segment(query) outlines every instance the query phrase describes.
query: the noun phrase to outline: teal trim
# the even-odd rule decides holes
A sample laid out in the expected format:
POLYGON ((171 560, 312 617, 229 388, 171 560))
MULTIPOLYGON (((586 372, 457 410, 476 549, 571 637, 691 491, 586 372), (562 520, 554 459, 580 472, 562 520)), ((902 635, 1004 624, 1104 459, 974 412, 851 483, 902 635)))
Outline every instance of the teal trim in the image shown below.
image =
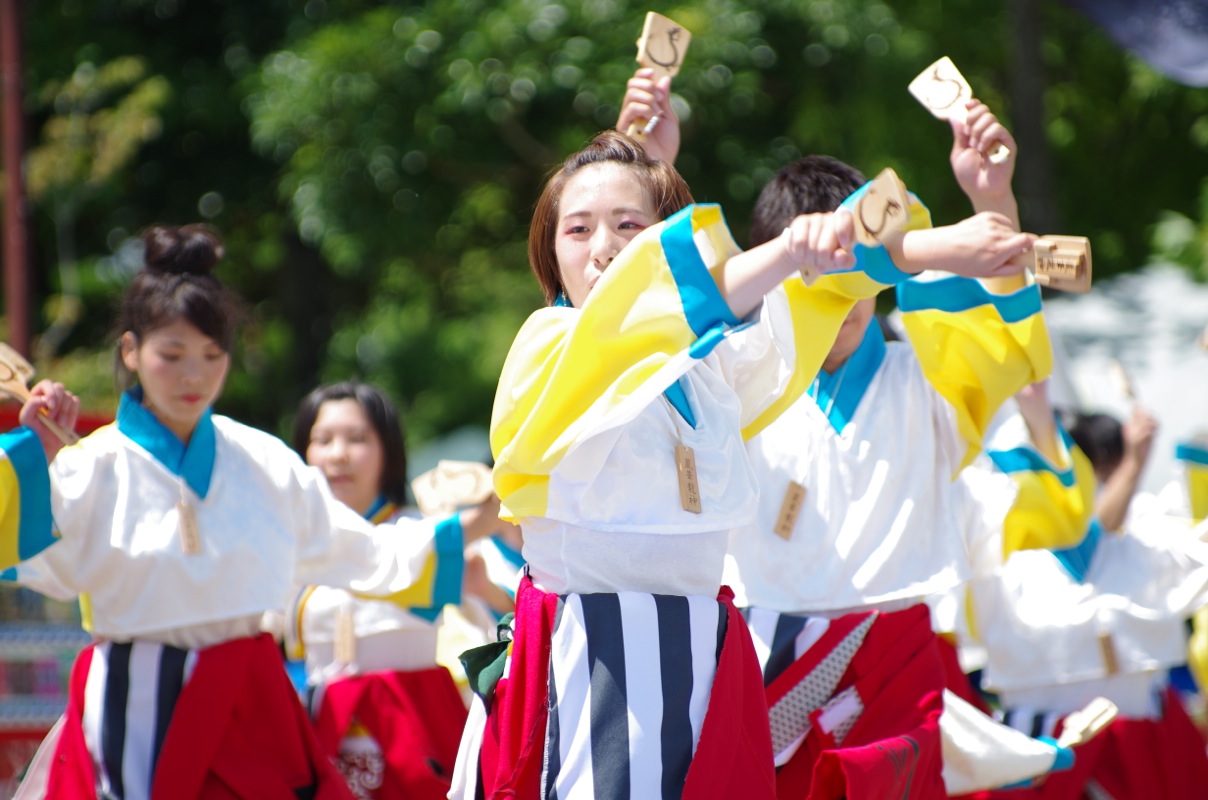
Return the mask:
POLYGON ((1191 442, 1179 443, 1176 447, 1175 456, 1176 460, 1206 466, 1208 466, 1208 449, 1191 442))
POLYGON ((689 206, 669 217, 660 236, 660 241, 673 277, 676 282, 686 320, 690 328, 698 338, 721 326, 739 325, 740 321, 731 310, 703 260, 695 242, 691 215, 696 206, 689 206))
POLYGON ((462 598, 462 579, 464 571, 464 536, 459 514, 453 514, 436 524, 434 544, 436 563, 436 573, 433 584, 432 605, 428 607, 408 608, 410 613, 429 622, 434 622, 445 605, 455 605, 460 603, 462 598))
POLYGON ((677 382, 671 385, 664 393, 670 403, 687 423, 694 429, 697 427, 695 417, 690 405, 684 386, 685 377, 681 377, 677 382))
POLYGON ((826 415, 833 429, 841 434, 856 412, 863 397, 884 360, 886 349, 886 344, 881 326, 875 320, 870 320, 861 343, 842 366, 833 373, 820 370, 817 378, 807 390, 826 415))
POLYGON ((16 583, 19 581, 18 572, 16 567, 10 567, 0 571, 0 582, 5 583, 16 583))
POLYGON ((1073 749, 1058 745, 1057 740, 1050 737, 1037 737, 1038 740, 1050 745, 1056 750, 1056 755, 1053 766, 1050 768, 1050 772, 1057 772, 1071 769, 1074 765, 1076 757, 1073 749))
POLYGON ((286 659, 284 662, 285 671, 296 692, 301 696, 305 695, 308 688, 305 660, 300 660, 286 659))
POLYGON ((384 495, 378 495, 363 516, 366 520, 370 520, 387 504, 387 500, 384 495))
POLYGON ((56 541, 51 510, 51 488, 47 461, 44 449, 37 435, 30 428, 20 427, 0 435, 0 447, 6 454, 17 477, 19 506, 17 554, 20 561, 24 561, 40 553, 56 541))
POLYGON ((124 392, 120 401, 117 417, 117 428, 125 435, 146 450, 172 473, 185 481, 200 498, 206 498, 212 477, 216 448, 216 438, 211 409, 207 408, 200 418, 187 446, 173 433, 165 427, 153 413, 142 405, 143 396, 142 387, 136 386, 124 392))
POLYGON ((1080 583, 1084 583, 1092 561, 1102 538, 1103 532, 1101 524, 1097 518, 1092 518, 1088 531, 1081 542, 1077 545, 1069 548, 1049 550, 1070 576, 1080 583))
MULTIPOLYGON (((868 246, 856 243, 851 250, 856 262, 855 267, 845 270, 839 270, 834 272, 863 272, 872 279, 880 283, 888 285, 898 284, 909 279, 911 275, 898 269, 884 245, 868 246)), ((846 198, 839 207, 853 213, 854 206, 867 191, 872 182, 870 180, 846 198)))
MULTIPOLYGON (((988 456, 998 469, 1007 474, 1026 471, 1037 472, 1046 472, 1057 477, 1064 487, 1071 488, 1075 486, 1076 480, 1072 459, 1070 467, 1059 469, 1054 466, 1031 446, 1022 446, 1008 450, 987 451, 988 456)), ((1074 449, 1074 442, 1063 426, 1058 421, 1056 428, 1068 453, 1074 449)))
POLYGON ((1038 285, 1033 284, 1006 295, 992 293, 976 280, 959 276, 952 276, 934 280, 910 280, 897 285, 897 298, 899 309, 904 313, 933 310, 949 313, 958 313, 982 306, 991 305, 996 309, 1003 320, 1008 323, 1018 322, 1040 313, 1042 308, 1040 289, 1038 285))

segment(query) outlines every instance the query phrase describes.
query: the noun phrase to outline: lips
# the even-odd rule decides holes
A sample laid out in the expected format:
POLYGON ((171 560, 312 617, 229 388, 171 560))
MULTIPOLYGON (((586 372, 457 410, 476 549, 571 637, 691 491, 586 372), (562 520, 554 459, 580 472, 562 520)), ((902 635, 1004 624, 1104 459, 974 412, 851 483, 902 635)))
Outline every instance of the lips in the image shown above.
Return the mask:
POLYGON ((203 399, 201 394, 186 394, 181 396, 182 401, 189 404, 195 404, 199 402, 203 399))

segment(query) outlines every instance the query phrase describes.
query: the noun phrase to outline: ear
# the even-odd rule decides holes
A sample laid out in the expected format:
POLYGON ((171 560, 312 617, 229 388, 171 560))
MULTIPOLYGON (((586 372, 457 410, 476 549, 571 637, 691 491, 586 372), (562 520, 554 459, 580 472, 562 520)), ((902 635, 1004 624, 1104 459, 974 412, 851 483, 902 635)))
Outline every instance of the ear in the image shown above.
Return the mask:
POLYGON ((130 331, 126 331, 120 338, 119 343, 122 362, 127 369, 132 373, 137 373, 138 369, 138 340, 135 334, 130 331))

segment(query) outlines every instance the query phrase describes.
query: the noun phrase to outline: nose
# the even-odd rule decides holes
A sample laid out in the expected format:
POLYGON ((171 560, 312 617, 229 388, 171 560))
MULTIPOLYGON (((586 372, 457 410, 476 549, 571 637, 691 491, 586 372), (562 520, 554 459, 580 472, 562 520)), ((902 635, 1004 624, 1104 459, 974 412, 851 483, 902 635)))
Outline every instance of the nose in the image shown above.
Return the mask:
POLYGON ((623 243, 622 238, 608 226, 600 225, 592 238, 591 259, 597 270, 603 271, 611 262, 619 252, 623 243))

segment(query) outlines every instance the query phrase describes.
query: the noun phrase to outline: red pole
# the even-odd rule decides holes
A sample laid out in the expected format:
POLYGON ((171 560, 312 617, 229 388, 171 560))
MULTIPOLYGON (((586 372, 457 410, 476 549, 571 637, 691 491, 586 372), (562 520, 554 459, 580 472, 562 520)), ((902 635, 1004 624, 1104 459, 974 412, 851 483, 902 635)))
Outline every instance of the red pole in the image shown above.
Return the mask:
POLYGON ((24 129, 21 35, 21 21, 17 0, 0 0, 0 67, 3 96, 1 143, 5 178, 3 222, 3 284, 9 343, 19 352, 28 356, 30 351, 28 268, 28 252, 25 197, 23 179, 24 129))

